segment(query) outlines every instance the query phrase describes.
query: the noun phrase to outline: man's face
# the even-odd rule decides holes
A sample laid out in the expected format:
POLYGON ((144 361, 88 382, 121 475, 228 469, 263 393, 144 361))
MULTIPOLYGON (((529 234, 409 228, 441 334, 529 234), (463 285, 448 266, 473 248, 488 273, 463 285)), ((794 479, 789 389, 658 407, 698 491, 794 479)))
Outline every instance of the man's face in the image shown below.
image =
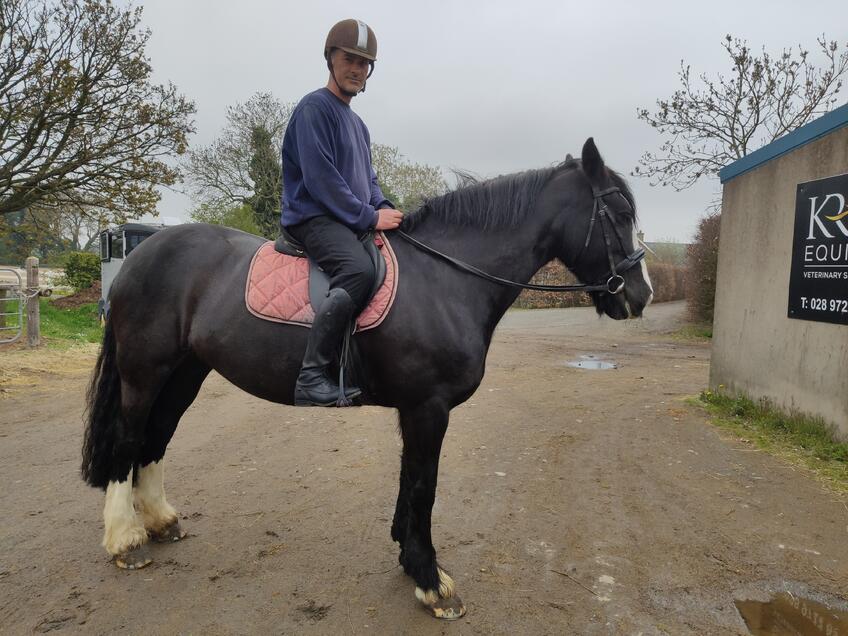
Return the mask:
POLYGON ((337 49, 333 53, 333 68, 336 80, 343 90, 352 93, 358 93, 362 88, 368 75, 369 67, 369 62, 366 58, 337 49))

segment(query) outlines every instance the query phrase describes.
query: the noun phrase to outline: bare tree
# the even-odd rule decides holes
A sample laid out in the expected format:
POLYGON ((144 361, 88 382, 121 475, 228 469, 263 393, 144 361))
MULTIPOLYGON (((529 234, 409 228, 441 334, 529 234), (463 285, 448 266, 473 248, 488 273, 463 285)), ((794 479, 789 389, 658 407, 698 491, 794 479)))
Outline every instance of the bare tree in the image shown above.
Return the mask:
POLYGON ((727 77, 719 73, 714 79, 703 73, 694 81, 689 66, 682 61, 679 76, 682 87, 666 100, 658 100, 656 113, 639 108, 636 115, 666 137, 658 153, 645 152, 632 174, 652 179, 652 185, 668 185, 678 190, 688 188, 704 175, 714 175, 724 166, 795 129, 833 108, 842 84, 841 78, 848 69, 848 50, 840 49, 836 41, 828 42, 823 36, 817 40, 824 63, 819 69, 809 61, 809 52, 802 47, 785 49, 778 55, 771 55, 763 50, 760 56, 754 55, 746 42, 728 35, 722 45, 732 61, 732 71, 727 77))
POLYGON ((57 216, 59 227, 62 237, 68 240, 70 249, 76 251, 87 251, 93 246, 99 235, 100 229, 107 223, 106 219, 107 215, 93 210, 88 210, 81 207, 70 207, 60 210, 57 216))
POLYGON ((226 207, 251 204, 261 185, 255 182, 256 173, 255 160, 257 134, 264 139, 269 136, 271 146, 278 161, 284 132, 295 105, 282 102, 269 93, 256 93, 245 103, 239 103, 227 109, 227 122, 219 138, 209 145, 195 148, 189 151, 184 167, 193 198, 207 206, 226 207))
POLYGON ((151 32, 140 28, 141 9, 117 9, 110 0, 1 0, 0 5, 0 213, 15 212, 32 206, 71 205, 93 206, 116 213, 133 216, 154 211, 159 197, 155 186, 174 184, 180 173, 165 160, 186 151, 194 105, 179 94, 173 85, 162 86, 150 84, 151 67, 144 51, 151 32))

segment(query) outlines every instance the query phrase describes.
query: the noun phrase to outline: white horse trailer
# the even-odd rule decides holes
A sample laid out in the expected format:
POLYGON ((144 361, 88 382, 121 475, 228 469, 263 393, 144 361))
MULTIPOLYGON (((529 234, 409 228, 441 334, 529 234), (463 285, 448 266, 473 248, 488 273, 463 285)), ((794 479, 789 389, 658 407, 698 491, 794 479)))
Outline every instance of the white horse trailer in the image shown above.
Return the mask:
POLYGON ((109 310, 109 291, 112 283, 127 256, 145 239, 166 226, 162 224, 126 223, 100 232, 101 287, 102 293, 98 305, 98 314, 101 320, 105 320, 109 310))

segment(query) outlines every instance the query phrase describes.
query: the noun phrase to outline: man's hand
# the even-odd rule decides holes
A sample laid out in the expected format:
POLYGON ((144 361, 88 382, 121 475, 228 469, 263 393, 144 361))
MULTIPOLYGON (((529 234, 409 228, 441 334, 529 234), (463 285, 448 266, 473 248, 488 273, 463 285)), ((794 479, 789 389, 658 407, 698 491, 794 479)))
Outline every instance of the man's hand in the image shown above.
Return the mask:
POLYGON ((375 229, 378 230, 392 230, 397 228, 400 224, 403 218, 403 213, 399 210, 388 208, 378 210, 378 220, 375 229))

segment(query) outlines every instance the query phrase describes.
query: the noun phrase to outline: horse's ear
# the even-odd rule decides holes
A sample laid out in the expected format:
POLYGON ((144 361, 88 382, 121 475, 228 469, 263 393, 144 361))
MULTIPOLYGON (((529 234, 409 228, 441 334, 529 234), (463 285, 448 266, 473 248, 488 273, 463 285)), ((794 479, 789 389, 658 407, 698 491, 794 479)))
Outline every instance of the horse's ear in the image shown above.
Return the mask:
POLYGON ((594 142, 593 138, 589 137, 582 148, 582 165, 583 169, 590 178, 595 181, 599 181, 603 175, 604 167, 604 162, 594 142))

